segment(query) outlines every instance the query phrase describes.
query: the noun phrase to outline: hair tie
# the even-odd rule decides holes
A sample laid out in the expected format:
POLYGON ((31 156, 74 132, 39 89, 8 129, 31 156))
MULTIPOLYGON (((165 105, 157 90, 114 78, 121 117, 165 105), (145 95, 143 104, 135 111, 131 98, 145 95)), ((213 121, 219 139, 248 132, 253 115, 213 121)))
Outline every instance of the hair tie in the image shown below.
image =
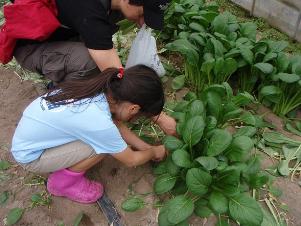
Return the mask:
POLYGON ((119 71, 117 75, 118 78, 121 79, 123 78, 124 74, 124 69, 125 68, 121 67, 120 66, 119 71))

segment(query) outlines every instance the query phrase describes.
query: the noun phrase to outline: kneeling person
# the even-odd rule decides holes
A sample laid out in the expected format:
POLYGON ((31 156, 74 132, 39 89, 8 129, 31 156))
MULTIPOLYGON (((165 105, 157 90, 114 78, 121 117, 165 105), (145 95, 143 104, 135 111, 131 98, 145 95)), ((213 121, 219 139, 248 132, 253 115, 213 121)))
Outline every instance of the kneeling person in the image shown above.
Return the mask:
POLYGON ((16 161, 20 163, 27 170, 38 173, 51 173, 48 179, 47 188, 50 193, 56 196, 62 196, 81 203, 92 203, 103 195, 103 186, 95 181, 91 181, 84 177, 85 172, 109 154, 130 167, 141 165, 151 160, 162 160, 166 154, 164 146, 151 146, 140 139, 120 122, 129 121, 140 116, 153 117, 162 111, 164 103, 164 93, 160 79, 153 69, 144 66, 138 65, 126 70, 113 68, 107 69, 99 76, 98 74, 84 78, 85 82, 81 80, 71 80, 60 84, 57 89, 35 100, 26 108, 15 132, 12 144, 12 153, 16 161), (132 147, 138 150, 133 152, 132 147))

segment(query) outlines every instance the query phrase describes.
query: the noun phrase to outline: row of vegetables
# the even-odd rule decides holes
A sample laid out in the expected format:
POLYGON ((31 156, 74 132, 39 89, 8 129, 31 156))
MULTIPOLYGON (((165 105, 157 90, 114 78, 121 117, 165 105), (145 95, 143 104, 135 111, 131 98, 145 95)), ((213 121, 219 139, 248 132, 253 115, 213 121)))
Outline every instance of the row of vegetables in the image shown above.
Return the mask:
POLYGON ((183 79, 193 87, 197 93, 203 90, 209 85, 227 82, 234 85, 238 91, 246 91, 255 95, 261 103, 271 108, 277 115, 284 116, 300 107, 301 103, 301 56, 290 56, 284 52, 288 44, 284 41, 258 40, 256 36, 256 24, 252 22, 239 22, 235 16, 228 12, 220 13, 218 5, 214 2, 206 3, 197 0, 174 0, 171 5, 166 15, 166 28, 163 33, 158 36, 167 44, 165 49, 180 53, 184 60, 184 73, 174 79, 183 85, 183 79))

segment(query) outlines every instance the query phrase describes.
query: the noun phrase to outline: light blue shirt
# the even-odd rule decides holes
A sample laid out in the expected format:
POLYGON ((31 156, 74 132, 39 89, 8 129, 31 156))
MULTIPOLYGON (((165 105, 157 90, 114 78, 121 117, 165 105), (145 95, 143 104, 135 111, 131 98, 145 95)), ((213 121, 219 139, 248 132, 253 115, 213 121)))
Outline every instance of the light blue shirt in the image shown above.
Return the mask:
POLYGON ((80 140, 89 145, 94 149, 97 154, 104 153, 112 154, 121 152, 126 149, 127 145, 122 138, 116 125, 113 123, 108 103, 104 94, 100 94, 91 100, 86 99, 65 105, 53 104, 40 97, 35 100, 26 108, 13 136, 12 147, 12 153, 17 162, 24 163, 28 163, 39 158, 45 149, 54 147, 74 141, 80 140))

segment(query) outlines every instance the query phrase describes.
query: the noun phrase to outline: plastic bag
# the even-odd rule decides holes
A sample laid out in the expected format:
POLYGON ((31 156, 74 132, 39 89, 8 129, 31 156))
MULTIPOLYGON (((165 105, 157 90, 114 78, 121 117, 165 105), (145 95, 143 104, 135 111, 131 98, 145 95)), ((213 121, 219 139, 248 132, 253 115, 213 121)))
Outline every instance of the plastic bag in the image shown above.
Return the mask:
POLYGON ((131 46, 131 47, 128 58, 126 64, 126 68, 139 64, 142 64, 147 66, 150 67, 156 71, 159 76, 163 76, 166 73, 164 68, 159 58, 157 51, 156 41, 154 37, 152 36, 150 28, 146 28, 146 25, 144 24, 139 31, 131 46))

